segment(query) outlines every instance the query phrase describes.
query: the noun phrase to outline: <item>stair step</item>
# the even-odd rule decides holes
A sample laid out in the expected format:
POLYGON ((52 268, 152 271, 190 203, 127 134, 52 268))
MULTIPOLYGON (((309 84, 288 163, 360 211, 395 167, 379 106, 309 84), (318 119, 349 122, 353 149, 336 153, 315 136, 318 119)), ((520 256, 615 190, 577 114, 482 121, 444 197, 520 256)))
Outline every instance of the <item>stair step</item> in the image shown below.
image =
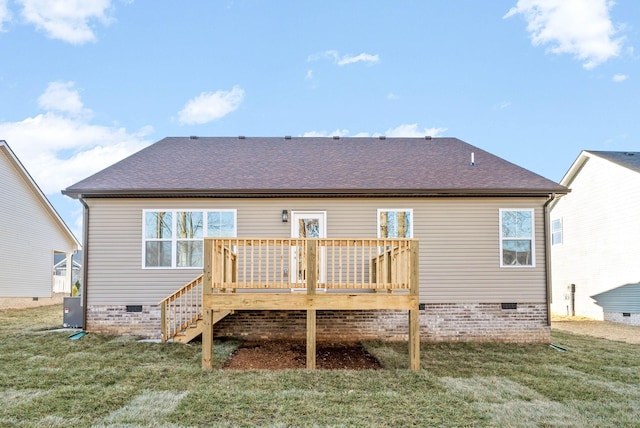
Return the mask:
MULTIPOLYGON (((201 334, 204 328, 203 314, 199 314, 197 320, 193 323, 184 328, 182 331, 175 333, 174 337, 174 341, 182 343, 188 343, 193 339, 201 334)), ((220 321, 226 317, 226 316, 235 313, 232 311, 227 311, 221 310, 216 312, 215 310, 213 320, 214 324, 220 321)))

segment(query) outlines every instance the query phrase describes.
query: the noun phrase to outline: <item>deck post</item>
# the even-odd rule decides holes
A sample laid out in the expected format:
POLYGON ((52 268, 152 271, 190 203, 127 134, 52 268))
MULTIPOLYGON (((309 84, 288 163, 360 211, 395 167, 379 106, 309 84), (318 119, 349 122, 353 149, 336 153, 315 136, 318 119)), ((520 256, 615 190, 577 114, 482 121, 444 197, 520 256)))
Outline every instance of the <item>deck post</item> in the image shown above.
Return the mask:
POLYGON ((213 248, 214 242, 212 239, 208 239, 204 238, 204 245, 203 258, 204 262, 203 271, 203 277, 202 290, 203 294, 211 294, 213 291, 213 255, 214 253, 213 248))
POLYGON ((419 315, 419 310, 415 309, 411 309, 409 312, 409 351, 410 369, 413 371, 420 371, 420 338, 419 315))
POLYGON ((162 342, 166 342, 168 340, 167 329, 167 319, 166 306, 166 302, 164 301, 160 304, 161 310, 161 332, 162 342))
MULTIPOLYGON (((312 296, 316 294, 317 270, 317 240, 313 239, 308 239, 306 243, 307 260, 306 267, 306 279, 307 295, 312 296)), ((307 309, 307 321, 306 326, 307 330, 306 341, 306 361, 307 369, 316 369, 316 309, 307 309)))
MULTIPOLYGON (((409 351, 410 369, 416 371, 420 371, 420 336, 419 313, 419 307, 414 307, 409 310, 409 351)), ((419 297, 419 243, 416 239, 410 242, 410 294, 419 297)), ((416 301, 416 306, 419 306, 416 301)))
POLYGON ((206 309, 203 314, 203 323, 204 325, 202 335, 202 368, 210 370, 213 369, 213 324, 212 320, 213 316, 213 309, 206 309))
POLYGON ((311 370, 316 369, 316 309, 307 309, 307 335, 306 342, 307 340, 306 353, 306 368, 311 370))

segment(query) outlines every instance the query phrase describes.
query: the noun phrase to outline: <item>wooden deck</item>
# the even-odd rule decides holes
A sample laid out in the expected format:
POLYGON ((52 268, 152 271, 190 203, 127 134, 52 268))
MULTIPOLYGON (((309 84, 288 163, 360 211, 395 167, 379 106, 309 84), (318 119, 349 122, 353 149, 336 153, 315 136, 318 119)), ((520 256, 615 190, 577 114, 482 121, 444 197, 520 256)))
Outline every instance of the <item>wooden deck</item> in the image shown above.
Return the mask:
MULTIPOLYGON (((189 323, 202 323, 202 367, 210 369, 212 365, 214 324, 220 316, 238 310, 304 310, 307 314, 307 368, 315 369, 316 339, 316 310, 408 310, 410 366, 411 370, 419 370, 418 273, 418 241, 413 239, 338 239, 318 238, 296 239, 291 238, 253 239, 229 238, 206 238, 204 242, 204 276, 193 282, 201 285, 200 315, 196 318, 174 314, 171 299, 163 301, 163 336, 164 341, 189 323), (164 325, 171 323, 176 325, 167 329, 164 325)), ((184 307, 195 306, 188 303, 184 307)))

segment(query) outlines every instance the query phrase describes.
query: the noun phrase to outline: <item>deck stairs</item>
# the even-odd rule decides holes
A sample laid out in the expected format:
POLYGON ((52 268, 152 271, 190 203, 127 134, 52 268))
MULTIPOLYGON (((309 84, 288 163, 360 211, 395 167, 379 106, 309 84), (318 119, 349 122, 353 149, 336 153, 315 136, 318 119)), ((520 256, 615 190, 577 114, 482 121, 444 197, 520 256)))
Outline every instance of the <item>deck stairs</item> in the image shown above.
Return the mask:
MULTIPOLYGON (((172 338, 173 342, 188 343, 202 334, 204 325, 204 322, 202 318, 202 313, 200 313, 197 319, 192 323, 185 328, 177 332, 172 338)), ((228 315, 234 312, 230 310, 225 311, 214 311, 213 316, 213 325, 220 321, 228 315)))
MULTIPOLYGON (((160 302, 161 312, 161 319, 162 341, 167 342, 171 341, 182 343, 187 343, 201 335, 204 329, 203 312, 203 275, 199 275, 198 277, 183 286, 178 290, 160 302)), ((221 310, 213 312, 213 324, 217 323, 228 315, 232 314, 233 310, 221 310)))

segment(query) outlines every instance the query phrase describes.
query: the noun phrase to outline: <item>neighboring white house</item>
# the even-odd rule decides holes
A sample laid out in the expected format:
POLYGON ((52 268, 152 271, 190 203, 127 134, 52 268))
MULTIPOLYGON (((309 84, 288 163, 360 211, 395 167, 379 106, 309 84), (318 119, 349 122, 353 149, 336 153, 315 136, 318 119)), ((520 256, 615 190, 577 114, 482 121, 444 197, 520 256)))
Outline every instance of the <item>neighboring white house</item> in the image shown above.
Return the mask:
MULTIPOLYGON (((53 295, 53 270, 55 253, 65 254, 69 265, 74 251, 80 249, 80 244, 16 156, 5 141, 0 140, 0 234, 2 241, 0 248, 0 308, 31 306, 49 302, 53 295)), ((68 269, 67 280, 71 284, 71 270, 68 269)))
POLYGON ((68 265, 67 255, 61 253, 55 254, 54 259, 53 273, 54 277, 54 282, 53 289, 54 293, 59 293, 72 294, 72 286, 78 281, 80 281, 82 255, 82 251, 78 251, 72 255, 72 263, 71 278, 69 282, 67 267, 68 265))
POLYGON ((633 284, 626 284, 608 291, 591 296, 603 310, 605 320, 631 325, 640 326, 640 282, 633 284))
POLYGON ((590 297, 624 285, 640 281, 640 152, 582 151, 560 183, 570 188, 571 193, 555 201, 551 209, 553 298, 551 309, 553 313, 564 315, 579 315, 603 320, 603 309, 590 297), (572 296, 572 285, 576 292, 572 296))

